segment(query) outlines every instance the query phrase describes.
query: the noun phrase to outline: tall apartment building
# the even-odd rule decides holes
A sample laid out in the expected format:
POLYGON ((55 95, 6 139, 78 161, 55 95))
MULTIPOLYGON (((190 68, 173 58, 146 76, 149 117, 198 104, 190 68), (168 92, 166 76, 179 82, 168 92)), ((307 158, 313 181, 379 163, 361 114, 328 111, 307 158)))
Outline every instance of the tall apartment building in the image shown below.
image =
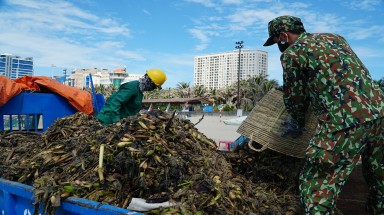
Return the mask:
MULTIPOLYGON (((210 89, 216 89, 223 88, 237 82, 238 78, 239 52, 238 49, 233 51, 229 52, 196 56, 194 62, 194 85, 203 85, 210 89)), ((267 75, 268 67, 268 53, 260 50, 249 50, 245 49, 241 50, 240 59, 240 80, 244 80, 257 75, 267 75)))
POLYGON ((31 57, 26 57, 14 56, 10 54, 1 54, 0 57, 0 76, 5 76, 12 80, 26 75, 33 76, 34 72, 33 65, 33 58, 31 57))

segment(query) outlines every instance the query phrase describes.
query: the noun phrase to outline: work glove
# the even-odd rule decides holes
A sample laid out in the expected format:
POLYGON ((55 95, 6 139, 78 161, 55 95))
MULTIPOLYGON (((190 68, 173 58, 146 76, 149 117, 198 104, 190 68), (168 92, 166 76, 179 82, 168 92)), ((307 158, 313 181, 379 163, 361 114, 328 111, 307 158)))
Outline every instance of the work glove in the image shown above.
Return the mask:
POLYGON ((281 134, 282 137, 287 137, 285 136, 291 135, 292 138, 297 138, 302 135, 305 130, 306 132, 306 128, 302 127, 300 127, 296 121, 292 119, 287 120, 283 121, 282 121, 281 125, 286 127, 286 128, 281 134))

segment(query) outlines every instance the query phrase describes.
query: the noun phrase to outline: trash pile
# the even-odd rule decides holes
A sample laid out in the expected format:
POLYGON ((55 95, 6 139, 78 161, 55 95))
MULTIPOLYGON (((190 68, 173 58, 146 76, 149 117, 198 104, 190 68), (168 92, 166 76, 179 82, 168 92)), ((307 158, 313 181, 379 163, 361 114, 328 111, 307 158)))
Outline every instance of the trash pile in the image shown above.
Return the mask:
POLYGON ((0 177, 6 179, 30 185, 35 188, 36 205, 44 203, 45 211, 53 215, 55 207, 59 207, 62 200, 70 196, 83 198, 120 207, 127 208, 133 198, 144 198, 148 203, 173 202, 175 206, 167 208, 161 208, 146 212, 148 214, 291 214, 298 214, 300 208, 297 197, 290 187, 295 183, 280 177, 271 166, 274 166, 274 158, 266 156, 264 163, 255 163, 254 155, 249 155, 239 152, 235 158, 217 151, 215 143, 197 130, 189 120, 184 120, 157 110, 125 119, 104 128, 94 116, 79 113, 57 120, 43 134, 18 132, 4 133, 0 139, 0 177), (262 180, 265 174, 274 179, 262 180), (254 166, 260 165, 252 172, 254 166))

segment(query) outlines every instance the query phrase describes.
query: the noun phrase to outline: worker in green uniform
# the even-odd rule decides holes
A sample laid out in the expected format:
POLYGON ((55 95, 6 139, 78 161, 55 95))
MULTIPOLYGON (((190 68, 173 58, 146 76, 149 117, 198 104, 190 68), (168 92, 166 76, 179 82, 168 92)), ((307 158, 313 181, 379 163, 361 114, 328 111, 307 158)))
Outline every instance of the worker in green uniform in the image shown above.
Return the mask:
POLYGON ((283 69, 283 89, 285 105, 292 118, 293 125, 287 130, 295 135, 300 134, 305 125, 305 114, 309 106, 318 119, 318 125, 306 151, 306 155, 304 167, 300 175, 300 197, 306 214, 332 214, 339 194, 348 177, 358 162, 362 161, 363 174, 370 191, 366 209, 372 214, 384 214, 384 93, 372 79, 367 69, 342 36, 328 33, 307 33, 300 18, 289 16, 280 16, 269 22, 268 27, 269 37, 263 46, 269 46, 277 43, 282 54, 280 58, 283 69))
POLYGON ((122 84, 119 88, 118 91, 111 95, 107 100, 101 111, 98 113, 97 117, 103 125, 108 125, 116 122, 128 116, 134 116, 141 110, 142 106, 143 92, 147 91, 151 91, 156 89, 161 88, 162 84, 166 81, 166 77, 165 73, 161 70, 157 69, 152 69, 147 71, 143 78, 141 78, 137 81, 133 81, 122 84))

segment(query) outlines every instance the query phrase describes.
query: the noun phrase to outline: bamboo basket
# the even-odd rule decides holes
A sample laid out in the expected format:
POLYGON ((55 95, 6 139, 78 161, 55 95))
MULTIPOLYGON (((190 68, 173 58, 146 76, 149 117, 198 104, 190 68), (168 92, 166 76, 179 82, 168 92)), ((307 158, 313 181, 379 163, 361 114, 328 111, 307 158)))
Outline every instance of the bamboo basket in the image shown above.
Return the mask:
POLYGON ((307 129, 302 136, 294 139, 289 135, 282 138, 281 133, 287 128, 281 125, 282 121, 287 120, 291 118, 286 109, 283 100, 283 92, 273 89, 266 94, 257 104, 253 109, 248 117, 242 122, 237 131, 238 133, 251 139, 249 143, 250 148, 256 151, 262 151, 267 148, 287 155, 299 158, 303 158, 310 139, 313 135, 317 125, 317 118, 308 111, 306 124, 305 128, 307 129), (262 148, 256 150, 252 145, 253 141, 262 145, 262 148))

